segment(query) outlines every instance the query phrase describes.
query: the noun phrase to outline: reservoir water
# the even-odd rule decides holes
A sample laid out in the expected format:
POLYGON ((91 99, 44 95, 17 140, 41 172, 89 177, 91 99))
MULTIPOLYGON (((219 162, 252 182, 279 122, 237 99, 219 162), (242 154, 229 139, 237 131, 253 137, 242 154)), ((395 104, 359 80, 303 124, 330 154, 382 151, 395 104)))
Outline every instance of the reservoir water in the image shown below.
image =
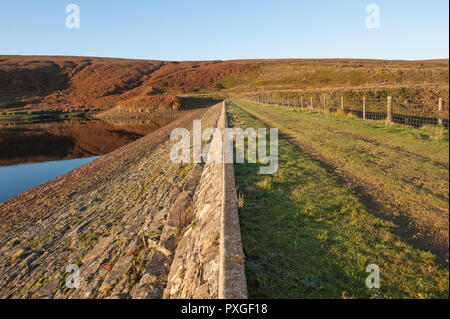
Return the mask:
POLYGON ((95 159, 100 155, 106 154, 143 136, 156 129, 155 124, 119 124, 87 119, 73 119, 66 121, 59 121, 44 123, 21 124, 7 125, 0 122, 0 203, 14 196, 72 170, 95 159))
POLYGON ((4 202, 14 196, 68 172, 78 167, 90 162, 98 157, 97 155, 96 157, 92 157, 58 161, 52 161, 39 163, 25 164, 6 166, 0 166, 0 202, 4 202))

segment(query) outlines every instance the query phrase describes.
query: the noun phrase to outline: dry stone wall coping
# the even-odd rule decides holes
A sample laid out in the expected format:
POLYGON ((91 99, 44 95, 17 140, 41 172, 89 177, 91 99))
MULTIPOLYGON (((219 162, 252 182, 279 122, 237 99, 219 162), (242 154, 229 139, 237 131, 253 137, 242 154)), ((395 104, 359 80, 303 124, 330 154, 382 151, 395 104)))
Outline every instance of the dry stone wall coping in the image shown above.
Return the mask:
MULTIPOLYGON (((234 177, 233 164, 227 164, 221 163, 206 163, 203 168, 202 176, 194 197, 194 211, 192 223, 185 229, 177 247, 168 278, 168 282, 164 292, 165 298, 173 298, 242 299, 247 298, 247 288, 244 264, 244 256, 242 247, 234 177)), ((224 130, 227 126, 226 105, 224 101, 221 106, 217 127, 224 137, 224 130)), ((209 155, 216 149, 212 146, 209 155)), ((224 152, 223 147, 221 156, 223 160, 224 152)))
MULTIPOLYGON (((233 164, 223 162, 223 175, 222 185, 223 201, 221 215, 220 267, 219 274, 219 298, 224 299, 243 299, 247 298, 247 286, 245 274, 244 255, 242 245, 240 227, 235 185, 234 171, 233 164)), ((221 117, 219 119, 219 126, 223 133, 228 126, 226 112, 226 104, 224 100, 223 104, 221 117)))

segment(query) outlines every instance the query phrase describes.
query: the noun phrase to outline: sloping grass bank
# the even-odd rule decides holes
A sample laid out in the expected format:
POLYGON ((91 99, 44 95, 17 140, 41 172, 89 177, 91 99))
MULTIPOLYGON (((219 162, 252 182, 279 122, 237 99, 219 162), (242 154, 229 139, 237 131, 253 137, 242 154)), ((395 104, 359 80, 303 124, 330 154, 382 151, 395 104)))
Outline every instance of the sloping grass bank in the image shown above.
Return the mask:
MULTIPOLYGON (((246 257, 246 271, 250 298, 415 298, 448 297, 448 271, 438 264, 432 254, 416 249, 402 241, 394 232, 394 224, 373 216, 357 196, 338 182, 335 176, 318 162, 303 154, 293 145, 281 137, 279 143, 279 169, 275 175, 258 175, 259 165, 251 164, 235 164, 235 176, 241 205, 240 216, 243 244, 246 257), (381 272, 381 285, 379 289, 367 289, 365 282, 368 275, 365 270, 369 264, 378 264, 381 272)), ((233 102, 229 117, 230 127, 266 127, 264 123, 249 114, 233 102)))
POLYGON ((448 266, 449 238, 449 150, 448 131, 440 127, 415 128, 396 125, 387 125, 383 122, 367 121, 345 116, 262 105, 238 101, 239 105, 247 112, 256 116, 268 126, 277 127, 299 150, 320 162, 358 194, 370 208, 372 214, 394 221, 397 226, 396 232, 416 247, 429 251, 438 256, 440 262, 448 266))

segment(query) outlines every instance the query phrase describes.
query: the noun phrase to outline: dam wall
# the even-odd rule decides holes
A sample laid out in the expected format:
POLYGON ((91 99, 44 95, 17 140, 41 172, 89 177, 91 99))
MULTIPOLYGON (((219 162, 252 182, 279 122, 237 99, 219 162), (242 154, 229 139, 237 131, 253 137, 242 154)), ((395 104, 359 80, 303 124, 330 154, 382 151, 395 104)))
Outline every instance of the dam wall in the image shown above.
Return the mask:
POLYGON ((233 164, 224 164, 222 143, 225 129, 227 125, 226 106, 223 102, 217 126, 221 133, 222 140, 218 141, 220 145, 214 145, 213 139, 209 156, 214 157, 218 155, 223 159, 221 163, 211 162, 204 165, 201 178, 193 200, 194 213, 191 222, 184 230, 178 244, 168 277, 168 282, 164 294, 165 298, 220 298, 232 299, 247 298, 247 291, 244 266, 244 256, 242 248, 235 187, 233 164), (212 154, 219 151, 220 154, 212 154))
POLYGON ((226 124, 225 106, 221 103, 206 109, 196 110, 132 143, 116 150, 70 172, 16 196, 0 205, 0 298, 82 299, 87 298, 121 299, 196 298, 246 298, 246 290, 243 255, 241 246, 232 167, 218 163, 188 164, 172 164, 169 155, 173 143, 169 138, 171 131, 179 127, 192 131, 193 120, 200 119, 204 129, 218 126, 222 131, 226 124))

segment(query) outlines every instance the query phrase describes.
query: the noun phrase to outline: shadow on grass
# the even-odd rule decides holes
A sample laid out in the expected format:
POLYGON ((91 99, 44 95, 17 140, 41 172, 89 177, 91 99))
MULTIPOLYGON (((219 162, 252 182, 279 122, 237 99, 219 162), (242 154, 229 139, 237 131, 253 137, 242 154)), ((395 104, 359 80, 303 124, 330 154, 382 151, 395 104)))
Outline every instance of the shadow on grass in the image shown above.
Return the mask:
MULTIPOLYGON (((244 249, 247 261, 246 268, 250 298, 341 298, 344 291, 353 286, 364 287, 364 269, 359 276, 350 277, 327 251, 326 247, 340 244, 336 240, 328 236, 328 225, 321 225, 315 214, 318 208, 306 202, 296 202, 291 199, 292 188, 300 181, 293 179, 280 182, 272 181, 272 178, 258 175, 258 169, 257 165, 236 164, 236 173, 238 192, 243 192, 245 204, 240 210, 240 216, 244 249), (258 185, 254 191, 250 185, 258 185)), ((339 209, 339 203, 323 209, 339 209)), ((310 178, 316 178, 313 173, 304 172, 310 178)))
MULTIPOLYGON (((416 248, 432 254, 435 256, 441 265, 448 268, 448 246, 436 243, 433 232, 424 232, 420 225, 415 222, 414 218, 407 214, 397 214, 393 208, 394 207, 402 211, 402 207, 393 202, 386 204, 380 202, 380 198, 377 198, 374 191, 375 186, 363 181, 355 176, 351 171, 346 170, 342 170, 342 164, 322 154, 308 143, 302 142, 295 137, 279 131, 279 138, 284 140, 293 146, 299 151, 307 155, 313 160, 331 176, 339 186, 347 188, 353 192, 359 199, 369 213, 388 222, 393 222, 396 226, 393 233, 399 236, 406 243, 416 248)), ((396 126, 384 126, 379 128, 385 132, 401 134, 408 132, 411 128, 396 126)), ((262 120, 248 113, 248 117, 255 121, 260 121, 264 125, 268 124, 262 120)), ((442 163, 433 161, 434 164, 449 169, 442 163)), ((432 193, 434 197, 445 199, 443 195, 432 193)), ((348 151, 357 151, 355 148, 348 151)), ((354 138, 360 138, 359 136, 354 138)))
MULTIPOLYGON (((370 208, 349 190, 331 168, 302 153, 280 134, 279 143, 279 171, 272 175, 259 175, 259 164, 235 164, 235 174, 238 194, 243 197, 244 203, 240 210, 240 217, 243 245, 246 258, 246 270, 250 298, 343 298, 347 297, 368 298, 379 296, 389 298, 437 297, 448 296, 448 271, 438 268, 431 254, 411 248, 394 235, 395 226, 391 223, 375 217, 368 212, 370 208), (373 263, 379 265, 382 270, 383 283, 381 289, 371 290, 366 287, 365 280, 368 275, 365 271, 366 266, 373 263)), ((229 114, 230 127, 265 127, 262 122, 235 106, 229 114)))
MULTIPOLYGON (((322 172, 316 172, 314 167, 309 167, 302 155, 286 148, 293 147, 282 142, 280 146, 280 171, 273 176, 259 175, 259 164, 235 164, 237 191, 244 195, 244 206, 240 208, 241 229, 245 254, 247 260, 246 269, 250 298, 340 298, 349 290, 361 290, 359 295, 370 296, 365 287, 366 274, 363 268, 359 274, 352 276, 337 262, 333 255, 328 253, 327 248, 340 244, 329 233, 330 224, 325 222, 327 213, 341 211, 343 203, 339 201, 332 201, 319 206, 317 200, 321 201, 320 196, 300 194, 295 194, 301 186, 316 188, 324 177, 322 172)), ((233 124, 233 117, 229 120, 233 124)))

